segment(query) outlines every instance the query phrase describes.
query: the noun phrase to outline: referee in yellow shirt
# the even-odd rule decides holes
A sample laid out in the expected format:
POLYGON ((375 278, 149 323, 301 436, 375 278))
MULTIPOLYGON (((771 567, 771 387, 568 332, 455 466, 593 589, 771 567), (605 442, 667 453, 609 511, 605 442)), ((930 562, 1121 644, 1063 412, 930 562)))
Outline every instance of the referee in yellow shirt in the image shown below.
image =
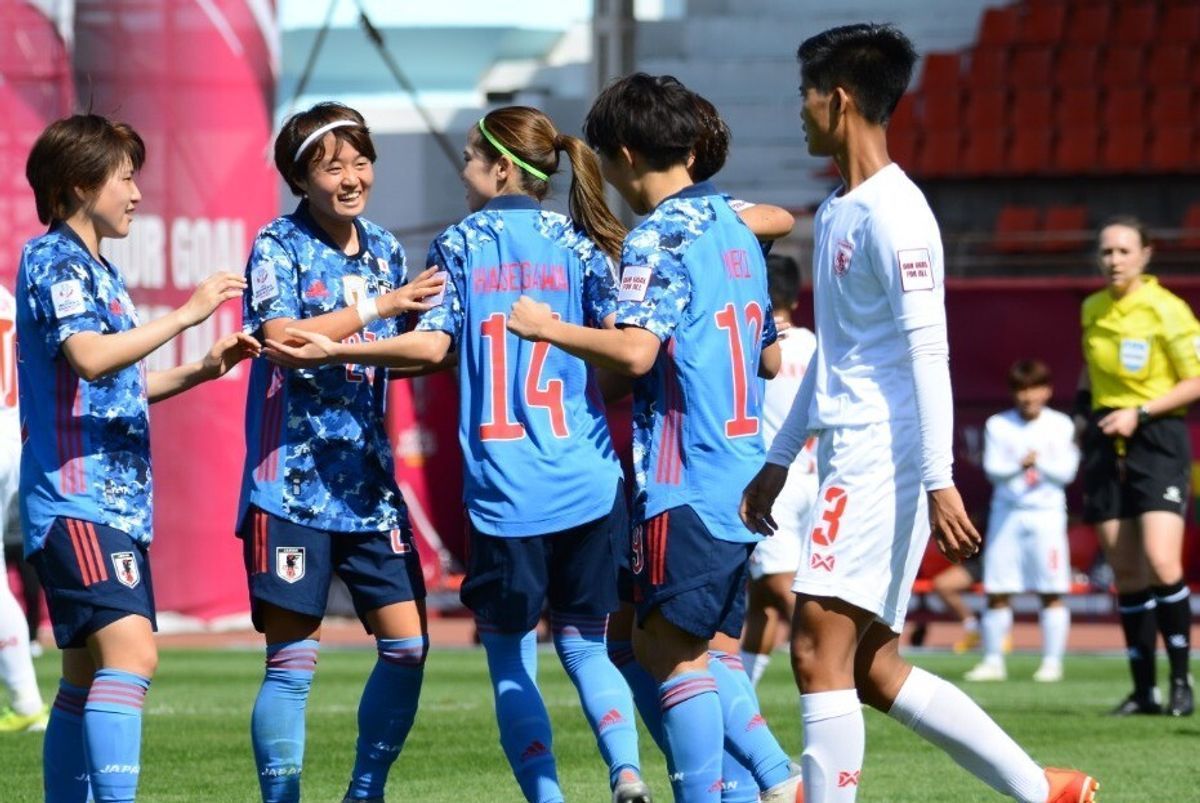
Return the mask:
POLYGON ((1086 422, 1083 438, 1084 520, 1093 524, 1114 576, 1122 622, 1135 689, 1112 713, 1119 715, 1168 713, 1177 716, 1191 715, 1194 707, 1188 667, 1191 614, 1189 592, 1183 578, 1182 553, 1186 505, 1190 490, 1191 459, 1188 432, 1183 418, 1186 406, 1200 398, 1200 326, 1188 305, 1145 273, 1152 249, 1143 224, 1133 217, 1112 218, 1099 232, 1098 256, 1109 287, 1087 297, 1082 306, 1083 347, 1086 364, 1076 411, 1086 422), (1170 664, 1171 690, 1164 710, 1156 685, 1156 630, 1162 633, 1170 664))

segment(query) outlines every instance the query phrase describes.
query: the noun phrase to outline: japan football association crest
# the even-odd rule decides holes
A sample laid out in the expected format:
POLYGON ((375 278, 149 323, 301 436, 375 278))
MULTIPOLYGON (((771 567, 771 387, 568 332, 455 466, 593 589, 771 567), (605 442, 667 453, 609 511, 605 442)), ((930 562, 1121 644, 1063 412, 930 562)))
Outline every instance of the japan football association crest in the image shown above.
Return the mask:
POLYGON ((305 576, 305 547, 277 547, 276 552, 276 573, 279 578, 289 583, 295 583, 305 576))
POLYGON ((135 588, 140 581, 140 573, 134 553, 130 551, 111 553, 110 557, 114 568, 115 578, 123 585, 129 588, 135 588))

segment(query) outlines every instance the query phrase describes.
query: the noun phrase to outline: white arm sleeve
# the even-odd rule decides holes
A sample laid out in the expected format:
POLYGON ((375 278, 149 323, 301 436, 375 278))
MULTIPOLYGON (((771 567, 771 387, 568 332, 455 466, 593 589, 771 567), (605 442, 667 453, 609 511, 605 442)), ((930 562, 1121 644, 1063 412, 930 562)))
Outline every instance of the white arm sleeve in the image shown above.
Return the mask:
POLYGON ((945 323, 908 330, 906 334, 912 365, 917 410, 921 436, 922 462, 922 480, 927 492, 953 486, 952 470, 953 408, 948 359, 948 343, 945 323))
POLYGON ((807 439, 809 429, 808 420, 815 389, 816 363, 816 353, 814 352, 788 414, 774 438, 766 458, 768 463, 788 467, 792 464, 803 448, 807 439))
POLYGON ((1001 430, 1004 426, 1003 419, 994 416, 985 423, 984 436, 983 467, 989 480, 994 484, 1000 484, 1023 472, 1020 463, 1004 441, 1001 430))
POLYGON ((1037 465, 1046 479, 1055 484, 1064 487, 1070 484, 1074 479, 1078 470, 1080 459, 1080 452, 1074 441, 1074 432, 1073 427, 1064 426, 1054 449, 1047 449, 1047 454, 1038 456, 1037 465))

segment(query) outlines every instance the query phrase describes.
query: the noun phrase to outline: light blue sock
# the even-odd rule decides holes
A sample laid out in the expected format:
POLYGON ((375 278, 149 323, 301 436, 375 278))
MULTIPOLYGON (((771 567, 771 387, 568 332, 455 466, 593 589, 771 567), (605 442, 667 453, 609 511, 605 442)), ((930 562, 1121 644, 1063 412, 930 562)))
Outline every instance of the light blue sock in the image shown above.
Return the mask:
POLYGON ((518 783, 527 800, 533 803, 562 803, 563 795, 558 783, 553 753, 550 721, 536 682, 537 668, 536 633, 501 633, 479 622, 478 630, 487 655, 488 666, 494 692, 496 714, 501 744, 518 783))
POLYGON ((740 656, 717 651, 710 651, 709 669, 716 681, 720 697, 725 730, 725 748, 735 759, 752 772, 758 787, 764 791, 787 780, 790 775, 790 760, 771 732, 760 712, 759 704, 752 685, 741 664, 740 656))
POLYGON ((251 734, 263 803, 296 803, 299 799, 305 739, 305 711, 315 669, 319 644, 317 640, 308 639, 268 645, 266 649, 266 672, 252 713, 251 734))
POLYGON ((358 712, 358 726, 357 753, 351 781, 346 797, 353 799, 383 798, 389 768, 399 755, 415 719, 423 677, 424 665, 429 643, 428 635, 401 639, 377 639, 378 659, 363 691, 358 712))
POLYGON ((89 796, 89 784, 83 733, 83 717, 89 689, 72 685, 60 679, 59 690, 50 712, 49 721, 43 743, 43 782, 45 803, 85 803, 89 796))
POLYGON ((660 703, 668 767, 675 799, 689 803, 716 803, 721 800, 721 777, 723 749, 722 707, 717 692, 716 682, 708 671, 696 671, 677 675, 660 684, 660 703))
POLYGON ((577 689, 584 713, 596 737, 601 754, 609 769, 610 787, 615 785, 622 770, 631 771, 640 777, 640 764, 633 702, 629 688, 619 672, 609 659, 605 642, 608 616, 587 616, 552 612, 551 621, 554 643, 562 665, 577 689))
POLYGON ((721 803, 756 803, 759 799, 759 787, 752 772, 727 750, 723 752, 722 765, 722 784, 721 803))
POLYGON ((83 738, 92 793, 95 803, 115 803, 134 800, 140 771, 140 758, 142 711, 144 699, 151 679, 137 674, 111 669, 100 669, 95 673, 83 713, 83 738))
POLYGON ((662 714, 659 702, 659 685, 645 668, 636 661, 631 640, 609 640, 607 645, 610 661, 617 667, 631 690, 636 707, 648 731, 661 751, 665 754, 666 750, 662 734, 662 714))

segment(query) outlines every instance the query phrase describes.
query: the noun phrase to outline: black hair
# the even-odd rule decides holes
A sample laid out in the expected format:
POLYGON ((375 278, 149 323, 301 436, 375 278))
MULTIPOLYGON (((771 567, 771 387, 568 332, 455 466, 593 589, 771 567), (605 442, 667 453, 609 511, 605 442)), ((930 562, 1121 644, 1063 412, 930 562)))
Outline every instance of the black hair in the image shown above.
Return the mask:
POLYGON ((1102 231, 1111 226, 1120 226, 1132 229, 1138 234, 1143 248, 1149 247, 1153 245, 1152 239, 1146 224, 1141 219, 1131 215, 1122 214, 1113 216, 1108 218, 1103 222, 1098 231, 1102 231))
POLYGON ((769 254, 766 259, 767 267, 768 294, 773 308, 777 311, 789 312, 795 304, 799 294, 800 282, 800 275, 799 266, 796 260, 789 255, 769 254))
POLYGON ((1010 369, 1008 376, 1009 388, 1014 391, 1023 390, 1035 387, 1048 386, 1052 385, 1052 375, 1050 369, 1044 362, 1034 359, 1024 359, 1016 362, 1010 369))
POLYGON ((697 139, 694 145, 694 160, 690 170, 693 180, 697 182, 706 181, 718 172, 724 166, 729 152, 732 135, 730 129, 711 102, 697 93, 693 93, 694 100, 700 126, 697 139))
POLYGON ((911 41, 893 25, 863 23, 832 28, 803 41, 796 52, 800 63, 802 84, 827 94, 840 86, 853 98, 863 118, 869 122, 881 125, 886 123, 909 84, 917 55, 911 41))
POLYGON ((701 129, 693 94, 673 76, 653 76, 639 72, 616 80, 602 91, 587 114, 583 129, 586 142, 606 155, 613 155, 623 146, 640 155, 652 169, 662 170, 678 164, 686 164, 701 129))
POLYGON ((274 148, 274 160, 277 170, 287 183, 294 196, 303 196, 304 192, 299 182, 304 180, 311 166, 320 162, 326 155, 322 138, 307 145, 301 154, 296 154, 296 149, 305 142, 310 134, 329 123, 341 120, 349 120, 354 124, 332 129, 335 140, 335 154, 339 152, 343 143, 348 143, 373 164, 376 160, 376 152, 363 116, 356 110, 339 102, 328 101, 319 103, 304 111, 295 114, 285 121, 276 138, 274 148))

